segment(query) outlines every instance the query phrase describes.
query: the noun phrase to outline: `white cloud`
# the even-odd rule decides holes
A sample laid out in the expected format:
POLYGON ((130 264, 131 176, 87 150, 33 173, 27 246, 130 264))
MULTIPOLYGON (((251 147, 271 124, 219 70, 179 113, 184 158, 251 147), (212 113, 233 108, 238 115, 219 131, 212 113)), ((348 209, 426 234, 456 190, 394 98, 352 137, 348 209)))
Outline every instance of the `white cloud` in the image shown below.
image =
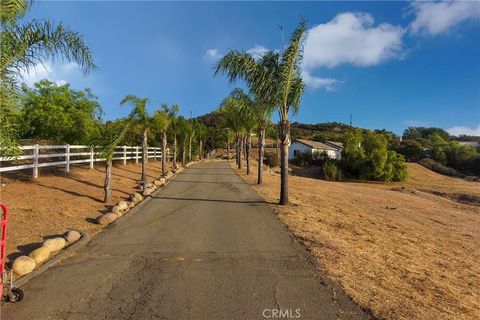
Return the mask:
POLYGON ((327 91, 334 91, 338 88, 336 87, 342 82, 338 80, 331 78, 324 78, 313 76, 307 72, 306 71, 302 71, 302 77, 304 82, 307 87, 313 89, 317 89, 321 88, 327 91))
POLYGON ((410 127, 426 127, 430 126, 430 123, 425 121, 417 120, 407 120, 403 122, 406 125, 410 127))
POLYGON ((259 58, 269 51, 267 48, 261 45, 255 44, 254 47, 251 48, 247 50, 247 53, 251 54, 254 58, 259 58))
POLYGON ((480 136, 480 124, 475 128, 471 128, 463 126, 455 126, 446 130, 449 133, 456 136, 463 135, 480 136))
POLYGON ((81 74, 80 67, 77 63, 73 62, 64 63, 58 64, 53 64, 50 62, 46 62, 37 64, 31 67, 27 70, 22 70, 20 74, 20 81, 26 83, 28 86, 33 87, 34 83, 41 81, 39 80, 47 79, 54 82, 58 85, 63 85, 69 82, 66 79, 74 77, 78 74, 81 74))
POLYGON ((210 48, 212 49, 207 49, 204 55, 204 59, 209 60, 216 60, 220 58, 221 56, 219 50, 215 48, 210 48))
POLYGON ((304 67, 309 71, 319 67, 328 67, 332 68, 341 64, 351 64, 359 66, 369 66, 376 65, 388 59, 402 56, 402 51, 403 45, 402 38, 405 31, 400 27, 385 23, 375 26, 373 17, 369 14, 365 13, 361 13, 345 12, 337 15, 334 19, 324 24, 317 25, 309 29, 304 49, 304 67))
POLYGON ((416 2, 412 3, 411 8, 416 15, 415 20, 410 25, 410 29, 413 34, 422 33, 426 33, 432 35, 436 35, 440 33, 448 31, 456 25, 471 19, 480 19, 480 3, 476 1, 444 1, 440 2, 416 2))

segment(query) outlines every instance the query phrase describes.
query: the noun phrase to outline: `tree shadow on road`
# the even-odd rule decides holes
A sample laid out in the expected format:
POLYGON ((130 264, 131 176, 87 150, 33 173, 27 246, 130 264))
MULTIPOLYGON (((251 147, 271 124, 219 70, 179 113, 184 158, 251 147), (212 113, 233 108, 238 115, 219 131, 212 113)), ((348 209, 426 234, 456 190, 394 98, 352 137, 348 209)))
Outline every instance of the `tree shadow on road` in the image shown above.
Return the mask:
POLYGON ((201 201, 212 202, 231 203, 252 204, 275 204, 264 200, 240 200, 218 199, 196 198, 187 198, 158 196, 154 196, 153 199, 171 200, 186 201, 201 201))

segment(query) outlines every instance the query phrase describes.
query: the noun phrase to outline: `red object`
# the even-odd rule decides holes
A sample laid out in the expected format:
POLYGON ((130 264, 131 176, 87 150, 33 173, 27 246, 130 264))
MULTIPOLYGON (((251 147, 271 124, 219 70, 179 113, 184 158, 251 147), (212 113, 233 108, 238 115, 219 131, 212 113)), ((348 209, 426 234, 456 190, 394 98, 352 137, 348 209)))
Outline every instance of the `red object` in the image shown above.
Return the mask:
POLYGON ((8 210, 6 206, 2 204, 0 204, 0 206, 2 210, 2 214, 0 218, 1 237, 0 246, 1 253, 0 254, 0 294, 3 293, 3 277, 5 269, 5 264, 6 246, 7 224, 7 222, 8 210))

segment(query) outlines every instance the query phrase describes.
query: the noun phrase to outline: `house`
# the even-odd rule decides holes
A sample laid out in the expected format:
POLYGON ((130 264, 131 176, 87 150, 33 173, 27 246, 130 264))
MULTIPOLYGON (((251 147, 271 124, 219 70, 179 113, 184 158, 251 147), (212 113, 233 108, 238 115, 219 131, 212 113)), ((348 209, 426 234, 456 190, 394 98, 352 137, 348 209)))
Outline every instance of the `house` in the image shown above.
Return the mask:
POLYGON ((304 139, 295 139, 292 143, 289 149, 289 159, 292 160, 298 156, 302 154, 307 153, 312 154, 313 159, 318 159, 322 153, 326 152, 329 158, 339 160, 341 159, 341 153, 343 148, 343 144, 339 142, 328 141, 322 142, 315 141, 304 139))

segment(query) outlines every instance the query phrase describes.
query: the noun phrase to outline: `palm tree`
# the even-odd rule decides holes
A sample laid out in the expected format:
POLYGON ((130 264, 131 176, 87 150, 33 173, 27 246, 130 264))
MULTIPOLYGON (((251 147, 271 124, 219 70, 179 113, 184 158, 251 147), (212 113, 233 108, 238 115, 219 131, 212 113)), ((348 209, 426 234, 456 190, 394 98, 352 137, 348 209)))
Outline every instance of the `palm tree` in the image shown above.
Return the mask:
POLYGON ((85 74, 96 68, 90 49, 86 45, 82 36, 62 24, 55 25, 47 20, 38 21, 32 20, 19 25, 17 20, 25 15, 31 7, 31 1, 19 0, 2 0, 0 12, 0 42, 1 46, 0 55, 0 147, 2 151, 2 156, 9 156, 18 154, 18 145, 17 138, 18 124, 15 118, 19 93, 18 79, 21 79, 21 74, 49 59, 55 57, 61 57, 65 60, 78 63, 85 74))
POLYGON ((232 97, 230 95, 221 102, 219 111, 223 116, 226 121, 227 128, 231 130, 234 133, 236 142, 236 162, 238 169, 242 168, 241 154, 242 150, 242 138, 244 130, 242 118, 243 114, 240 109, 240 103, 232 97))
POLYGON ((227 98, 223 100, 222 107, 226 108, 231 107, 235 111, 232 115, 236 117, 242 123, 242 127, 245 131, 244 139, 246 164, 247 174, 250 174, 250 164, 251 142, 251 136, 252 132, 255 128, 257 126, 258 116, 257 112, 260 106, 254 98, 247 94, 240 88, 235 88, 230 94, 227 98))
POLYGON ((232 131, 230 128, 225 128, 224 131, 226 141, 227 153, 227 160, 230 161, 230 146, 233 140, 234 136, 233 132, 232 131))
POLYGON ((281 54, 274 52, 267 52, 258 62, 250 54, 239 51, 231 51, 220 60, 216 66, 215 74, 227 74, 231 83, 237 80, 244 80, 252 93, 262 101, 268 104, 273 104, 279 113, 279 122, 281 142, 281 177, 280 204, 285 205, 289 203, 288 190, 288 149, 291 141, 290 136, 290 127, 289 114, 298 112, 301 97, 304 90, 304 86, 300 72, 300 68, 306 31, 306 21, 302 20, 297 28, 290 37, 290 44, 281 54))
POLYGON ((105 164, 106 168, 105 172, 104 189, 104 203, 111 201, 112 191, 111 173, 112 167, 112 162, 115 152, 116 147, 124 140, 125 136, 129 129, 129 125, 120 122, 118 123, 108 123, 103 126, 99 135, 99 136, 90 143, 91 148, 99 147, 100 149, 97 155, 101 158, 105 158, 105 164))
POLYGON ((182 164, 184 167, 186 163, 187 151, 187 144, 189 137, 189 133, 191 124, 190 121, 181 116, 176 119, 178 120, 177 121, 176 126, 178 131, 179 139, 181 143, 182 160, 182 164))
POLYGON ((169 124, 168 110, 168 106, 163 105, 161 110, 156 110, 153 115, 151 120, 152 124, 152 128, 159 131, 161 136, 162 142, 162 176, 166 176, 166 159, 167 137, 167 131, 169 124))
POLYGON ((177 104, 173 104, 171 108, 170 117, 171 121, 170 126, 170 131, 173 136, 173 146, 172 150, 173 154, 172 161, 172 166, 175 171, 177 168, 176 159, 177 161, 177 135, 179 134, 179 130, 180 128, 178 114, 179 110, 179 106, 177 104))
POLYGON ((189 123, 188 127, 187 125, 188 141, 189 145, 188 150, 188 162, 191 162, 192 160, 192 142, 196 134, 197 124, 196 120, 195 119, 191 119, 188 121, 189 123))
POLYGON ((198 139, 199 145, 199 151, 198 149, 199 155, 199 159, 201 160, 203 159, 203 155, 204 139, 206 138, 207 134, 207 129, 205 125, 203 123, 197 122, 196 130, 196 134, 198 139))
POLYGON ((148 98, 140 98, 134 95, 126 95, 119 104, 122 105, 128 104, 133 107, 129 116, 130 120, 141 128, 142 134, 142 168, 141 179, 143 187, 145 188, 148 182, 147 179, 146 168, 148 147, 147 142, 147 137, 148 131, 150 124, 150 118, 147 111, 146 106, 148 102, 148 98))

